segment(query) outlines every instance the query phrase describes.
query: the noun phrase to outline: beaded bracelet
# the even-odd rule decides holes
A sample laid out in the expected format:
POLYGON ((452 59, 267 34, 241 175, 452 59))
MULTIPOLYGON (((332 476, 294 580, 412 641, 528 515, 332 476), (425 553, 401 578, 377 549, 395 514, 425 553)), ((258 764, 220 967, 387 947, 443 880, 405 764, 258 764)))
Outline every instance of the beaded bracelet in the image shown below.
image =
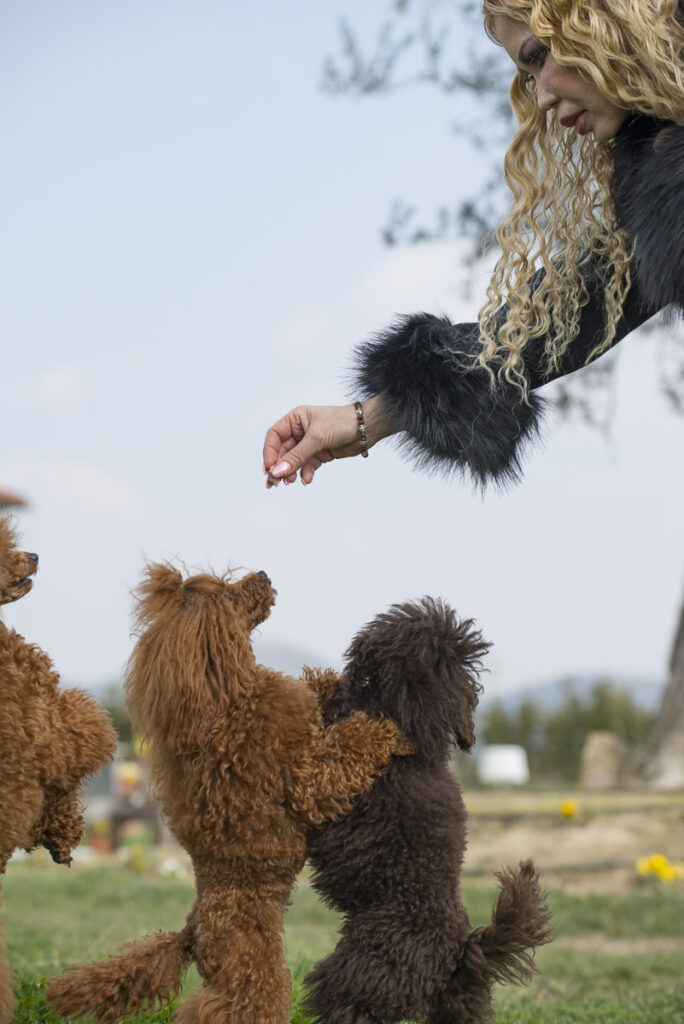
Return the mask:
POLYGON ((367 458, 369 453, 368 449, 366 429, 362 404, 360 401, 354 402, 354 407, 356 411, 358 424, 361 453, 362 457, 367 458))

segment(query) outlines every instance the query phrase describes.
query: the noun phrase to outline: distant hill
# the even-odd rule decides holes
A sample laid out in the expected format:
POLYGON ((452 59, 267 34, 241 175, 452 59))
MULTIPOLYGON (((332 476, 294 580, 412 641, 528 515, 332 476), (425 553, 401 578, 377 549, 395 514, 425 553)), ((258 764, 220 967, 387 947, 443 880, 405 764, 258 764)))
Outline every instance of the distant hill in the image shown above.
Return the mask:
POLYGON ((288 674, 298 676, 301 672, 304 665, 312 667, 341 667, 319 652, 315 653, 309 650, 284 644, 277 644, 256 638, 253 645, 257 661, 269 667, 288 674))
MULTIPOLYGON (((315 667, 341 667, 332 660, 314 651, 285 644, 278 644, 262 640, 256 636, 253 644, 256 658, 258 662, 268 667, 290 675, 299 676, 304 665, 315 667)), ((103 682, 88 684, 73 684, 63 679, 61 684, 65 687, 77 685, 91 693, 100 700, 106 700, 112 689, 121 692, 123 679, 114 679, 103 682)))
MULTIPOLYGON (((484 677, 485 691, 480 702, 480 707, 485 708, 496 701, 500 703, 508 710, 515 709, 525 700, 532 700, 545 710, 552 709, 562 703, 567 685, 571 685, 580 698, 586 698, 599 681, 608 681, 618 690, 627 691, 637 705, 645 710, 655 711, 659 707, 665 684, 662 680, 640 677, 597 675, 588 675, 561 678, 537 682, 503 693, 493 692, 487 685, 487 676, 484 677)), ((257 637, 253 643, 257 661, 269 667, 297 677, 304 666, 340 668, 340 664, 320 653, 298 647, 264 641, 257 637)), ((104 683, 83 686, 100 700, 105 699, 112 686, 120 689, 123 680, 111 680, 104 683)), ((68 681, 63 681, 63 686, 69 686, 68 681)))
POLYGON ((485 692, 480 702, 481 708, 496 702, 502 704, 506 710, 516 709, 524 700, 534 701, 541 709, 550 710, 562 703, 567 689, 570 685, 580 699, 587 698, 598 682, 609 682, 616 690, 628 692, 636 705, 646 710, 656 711, 659 707, 665 684, 662 680, 646 679, 642 677, 612 676, 605 674, 576 676, 544 681, 529 685, 501 694, 485 692))

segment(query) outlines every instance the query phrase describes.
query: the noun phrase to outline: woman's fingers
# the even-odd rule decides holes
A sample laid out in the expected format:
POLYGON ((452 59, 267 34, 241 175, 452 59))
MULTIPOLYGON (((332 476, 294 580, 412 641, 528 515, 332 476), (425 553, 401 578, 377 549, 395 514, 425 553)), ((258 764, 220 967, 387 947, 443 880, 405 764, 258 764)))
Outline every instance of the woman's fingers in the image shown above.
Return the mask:
POLYGON ((322 465, 324 461, 331 461, 332 457, 328 454, 328 458, 314 457, 308 460, 302 467, 300 473, 300 477, 303 484, 306 485, 310 484, 313 480, 315 472, 322 465))
MULTIPOLYGON (((322 463, 359 454, 361 450, 358 417, 353 405, 340 406, 301 406, 294 409, 270 428, 264 442, 263 466, 267 476, 267 487, 276 486, 281 479, 291 484, 299 474, 304 484, 310 484, 322 463)), ((376 439, 369 439, 369 445, 376 439)))
POLYGON ((301 423, 293 418, 293 411, 273 425, 266 434, 263 451, 263 463, 265 472, 269 472, 297 442, 302 435, 301 423))

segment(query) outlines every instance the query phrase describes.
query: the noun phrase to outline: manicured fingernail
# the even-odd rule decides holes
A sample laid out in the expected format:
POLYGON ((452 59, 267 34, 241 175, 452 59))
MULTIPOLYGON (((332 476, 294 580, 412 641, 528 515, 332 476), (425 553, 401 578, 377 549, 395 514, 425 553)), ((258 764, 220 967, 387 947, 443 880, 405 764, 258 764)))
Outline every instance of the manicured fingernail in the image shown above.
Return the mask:
POLYGON ((271 469, 271 476, 277 477, 281 477, 288 474, 292 473, 292 468, 286 461, 282 461, 275 466, 275 467, 271 469))
POLYGON ((262 472, 265 474, 269 473, 266 467, 265 462, 262 462, 262 472))

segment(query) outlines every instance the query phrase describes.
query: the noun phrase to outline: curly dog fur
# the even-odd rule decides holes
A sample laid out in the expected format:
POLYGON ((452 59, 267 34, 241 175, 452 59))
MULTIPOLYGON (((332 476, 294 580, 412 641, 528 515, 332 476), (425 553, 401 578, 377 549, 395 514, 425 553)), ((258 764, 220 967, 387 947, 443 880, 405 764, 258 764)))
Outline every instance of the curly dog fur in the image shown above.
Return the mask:
POLYGON ((314 886, 328 904, 345 914, 341 937, 336 949, 309 973, 306 1008, 325 1024, 388 1024, 406 1019, 437 1024, 483 1024, 492 1020, 491 991, 493 981, 527 981, 534 972, 533 948, 549 939, 549 916, 532 862, 522 863, 517 871, 500 872, 501 891, 489 926, 473 930, 460 896, 460 875, 466 842, 466 812, 457 782, 447 764, 452 743, 467 751, 475 744, 473 717, 481 689, 476 676, 488 647, 470 620, 461 622, 443 602, 427 598, 420 602, 393 606, 356 634, 348 650, 343 677, 322 671, 319 684, 326 723, 339 722, 360 711, 393 718, 415 747, 416 755, 394 760, 370 792, 358 797, 349 816, 311 832, 308 843, 314 886))
MULTIPOLYGON (((0 622, 0 799, 0 874, 4 873, 8 861, 15 848, 30 850, 43 844, 57 863, 70 864, 72 850, 83 836, 83 821, 79 801, 82 781, 108 763, 116 748, 116 735, 105 712, 87 693, 59 688, 59 678, 46 654, 0 622)), ((0 519, 0 606, 17 600, 29 592, 38 566, 38 555, 18 550, 16 534, 7 518, 0 519)), ((0 954, 0 1024, 6 1024, 11 1018, 13 1003, 10 970, 0 954)))
POLYGON ((378 716, 352 715, 343 722, 324 728, 316 688, 257 664, 249 641, 252 630, 267 618, 276 595, 265 573, 252 573, 236 581, 206 573, 185 579, 171 565, 149 566, 139 589, 138 624, 141 632, 129 666, 126 688, 129 711, 150 748, 150 772, 161 807, 175 836, 193 858, 197 898, 181 932, 156 934, 131 944, 123 955, 69 970, 48 983, 48 999, 57 1011, 71 1018, 93 1013, 100 1024, 116 1021, 128 1013, 166 1003, 178 993, 187 965, 194 960, 204 983, 180 1008, 178 1020, 203 1024, 285 1024, 290 1021, 290 981, 281 941, 283 916, 292 885, 306 858, 306 830, 350 809, 354 796, 368 788, 393 754, 413 750, 394 723, 378 716))

